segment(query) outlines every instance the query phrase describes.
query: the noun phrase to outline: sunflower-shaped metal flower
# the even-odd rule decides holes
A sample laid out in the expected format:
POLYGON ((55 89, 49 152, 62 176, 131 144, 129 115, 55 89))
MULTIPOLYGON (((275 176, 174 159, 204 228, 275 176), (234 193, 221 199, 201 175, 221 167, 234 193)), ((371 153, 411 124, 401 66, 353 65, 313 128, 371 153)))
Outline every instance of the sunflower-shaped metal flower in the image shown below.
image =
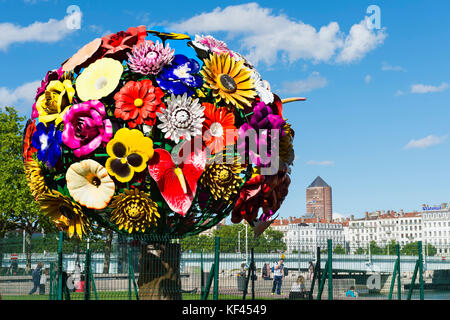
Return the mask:
POLYGON ((233 195, 238 193, 240 187, 243 182, 243 180, 239 174, 246 168, 239 163, 236 157, 232 163, 212 163, 208 165, 200 179, 200 183, 205 187, 209 189, 212 195, 215 200, 222 199, 227 201, 230 200, 233 195))
POLYGON ((89 232, 91 231, 91 223, 80 205, 71 201, 71 199, 63 195, 59 191, 52 190, 39 196, 38 200, 41 210, 47 214, 52 219, 56 225, 64 231, 66 231, 71 238, 74 236, 80 239, 89 232))
POLYGON ((252 72, 244 66, 244 60, 237 61, 232 57, 230 55, 228 51, 219 55, 215 53, 210 55, 210 58, 204 61, 205 64, 200 72, 204 78, 204 87, 212 89, 214 97, 216 97, 218 102, 223 99, 227 104, 231 104, 240 109, 243 109, 243 104, 250 107, 252 101, 257 95, 255 88, 254 80, 251 78, 252 72))
POLYGON ((28 185, 32 194, 36 199, 42 194, 48 191, 48 187, 46 186, 44 177, 41 169, 37 161, 33 159, 29 160, 31 161, 25 162, 24 166, 25 170, 25 174, 27 179, 28 185))
POLYGON ((205 107, 201 105, 198 98, 197 99, 189 98, 185 92, 182 96, 176 96, 172 94, 171 97, 166 99, 166 109, 161 109, 162 113, 157 114, 159 119, 162 123, 157 126, 165 134, 164 138, 169 138, 176 143, 179 143, 181 137, 189 140, 193 137, 202 133, 202 130, 204 118, 204 111, 205 107))
POLYGON ((150 195, 137 189, 133 189, 131 190, 125 189, 123 193, 114 197, 109 207, 114 209, 111 214, 111 220, 118 225, 119 230, 124 229, 130 233, 134 231, 138 231, 144 232, 153 225, 157 226, 160 215, 158 212, 157 204, 150 197, 150 195))

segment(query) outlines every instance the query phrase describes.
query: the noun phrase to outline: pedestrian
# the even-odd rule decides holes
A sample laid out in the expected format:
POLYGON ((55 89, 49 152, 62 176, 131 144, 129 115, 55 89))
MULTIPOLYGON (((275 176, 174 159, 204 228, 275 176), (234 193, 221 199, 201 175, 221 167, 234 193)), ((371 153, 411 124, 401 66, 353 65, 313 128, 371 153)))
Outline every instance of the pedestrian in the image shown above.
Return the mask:
POLYGON ((69 288, 67 284, 69 277, 68 273, 65 271, 63 271, 62 276, 62 289, 63 293, 65 296, 65 300, 70 300, 70 292, 69 288))
POLYGON ((356 294, 354 286, 351 286, 349 290, 346 292, 345 296, 348 298, 356 298, 357 296, 357 292, 356 294))
POLYGON ((85 278, 84 274, 82 274, 81 273, 80 280, 76 289, 76 292, 84 292, 85 290, 85 278))
POLYGON ((305 280, 303 276, 298 276, 296 282, 293 283, 291 289, 289 296, 289 299, 294 299, 292 300, 299 299, 303 299, 306 297, 306 293, 305 280))
POLYGON ((11 263, 10 269, 11 275, 15 275, 17 274, 18 264, 17 259, 13 259, 11 263))
POLYGON ((29 293, 29 295, 31 295, 39 288, 40 284, 41 272, 42 266, 42 262, 39 262, 36 267, 32 272, 32 275, 33 287, 29 293))
POLYGON ((40 277, 39 294, 41 295, 45 294, 45 288, 47 280, 47 276, 48 272, 46 269, 43 269, 42 272, 41 279, 40 277))
POLYGON ((314 273, 314 266, 312 262, 313 261, 309 261, 308 272, 308 279, 311 281, 313 279, 314 273))
POLYGON ((274 278, 273 282, 272 293, 270 294, 274 295, 276 289, 277 295, 280 295, 281 293, 282 281, 284 277, 284 261, 285 260, 281 259, 274 265, 274 278))

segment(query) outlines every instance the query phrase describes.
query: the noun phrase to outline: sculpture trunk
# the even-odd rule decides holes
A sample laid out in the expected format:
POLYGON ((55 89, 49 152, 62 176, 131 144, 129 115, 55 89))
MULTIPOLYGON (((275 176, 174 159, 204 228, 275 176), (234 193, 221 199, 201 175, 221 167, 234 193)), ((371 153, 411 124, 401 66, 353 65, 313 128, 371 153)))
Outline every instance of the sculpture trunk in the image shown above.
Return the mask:
POLYGON ((162 243, 154 243, 141 246, 139 261, 139 276, 138 280, 139 292, 139 298, 142 300, 181 300, 180 260, 181 253, 179 244, 164 242, 162 243))

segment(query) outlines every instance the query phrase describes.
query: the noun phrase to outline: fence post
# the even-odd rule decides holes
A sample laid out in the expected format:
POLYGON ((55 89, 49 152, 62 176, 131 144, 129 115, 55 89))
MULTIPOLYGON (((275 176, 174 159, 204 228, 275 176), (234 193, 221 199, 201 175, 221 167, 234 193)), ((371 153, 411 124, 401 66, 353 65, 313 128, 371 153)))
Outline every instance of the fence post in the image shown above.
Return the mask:
POLYGON ((218 296, 219 288, 218 289, 219 283, 219 264, 220 244, 220 237, 215 237, 215 254, 214 261, 214 289, 213 298, 214 300, 218 300, 218 296))
POLYGON ((255 282, 256 272, 256 268, 254 260, 254 249, 252 246, 251 251, 251 265, 252 273, 251 277, 252 281, 252 300, 255 300, 255 282))
POLYGON ((332 259, 332 240, 330 239, 328 239, 328 271, 327 269, 328 275, 328 300, 333 300, 333 286, 332 259))
MULTIPOLYGON (((313 293, 316 279, 318 279, 319 282, 320 280, 320 272, 321 264, 320 255, 321 255, 320 251, 320 247, 317 247, 316 250, 316 265, 314 269, 313 276, 313 280, 312 278, 310 287, 309 296, 309 300, 312 300, 313 298, 313 293)), ((309 269, 309 264, 308 266, 308 271, 309 269)))
POLYGON ((203 265, 203 249, 202 247, 201 252, 200 260, 201 266, 200 274, 201 278, 201 297, 203 297, 204 296, 205 286, 204 272, 203 265))
POLYGON ((87 249, 86 253, 85 264, 85 292, 84 296, 85 300, 90 300, 90 293, 91 273, 91 253, 90 249, 87 249))
POLYGON ((418 247, 419 253, 418 251, 419 257, 419 278, 420 296, 420 300, 424 300, 424 289, 423 270, 423 262, 422 245, 422 241, 419 241, 418 243, 418 247))
POLYGON ((49 280, 49 300, 53 300, 53 264, 51 261, 50 265, 50 269, 49 274, 50 275, 49 280))
POLYGON ((58 254, 58 285, 57 300, 63 300, 63 250, 64 232, 60 231, 59 235, 58 254))
POLYGON ((400 246, 398 243, 396 246, 397 257, 398 261, 397 268, 398 291, 397 294, 398 300, 401 300, 401 270, 400 266, 401 262, 400 253, 400 246))
POLYGON ((132 264, 131 266, 132 261, 131 257, 132 253, 132 249, 130 247, 128 250, 128 300, 131 300, 131 289, 132 283, 131 285, 131 280, 132 264))

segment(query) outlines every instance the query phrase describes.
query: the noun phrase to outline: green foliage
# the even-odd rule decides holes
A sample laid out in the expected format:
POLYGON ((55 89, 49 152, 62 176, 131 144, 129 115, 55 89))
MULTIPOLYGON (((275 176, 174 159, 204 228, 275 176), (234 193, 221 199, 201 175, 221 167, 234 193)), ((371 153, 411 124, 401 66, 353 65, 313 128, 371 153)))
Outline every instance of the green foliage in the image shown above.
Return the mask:
POLYGON ((344 254, 346 253, 344 248, 339 244, 337 245, 336 246, 333 252, 336 254, 344 254))
MULTIPOLYGON (((8 229, 19 228, 26 230, 27 233, 31 234, 41 228, 51 228, 49 221, 39 210, 37 205, 29 190, 25 175, 22 157, 23 129, 22 122, 26 119, 19 116, 16 110, 11 107, 5 107, 5 110, 0 109, 0 210, 0 221, 9 221, 10 225, 8 229)), ((6 232, 6 228, 2 228, 6 232)))
MULTIPOLYGON (((401 250, 401 254, 403 255, 418 256, 418 242, 413 242, 405 245, 401 250)), ((433 246, 431 244, 427 244, 426 247, 426 251, 424 247, 423 250, 423 254, 427 253, 427 256, 432 256, 436 255, 437 251, 437 249, 433 246)))
POLYGON ((384 249, 378 246, 375 241, 371 241, 370 244, 370 251, 371 255, 381 255, 385 254, 384 249))
MULTIPOLYGON (((245 253, 246 244, 245 231, 245 224, 235 224, 229 225, 220 226, 214 230, 211 236, 203 234, 192 236, 179 240, 183 251, 200 252, 203 247, 203 252, 214 252, 214 239, 216 236, 220 237, 220 252, 227 253, 236 253, 238 252, 245 253)), ((254 238, 253 231, 250 226, 247 226, 247 242, 248 250, 253 247, 255 253, 284 252, 286 249, 286 244, 282 241, 283 233, 279 231, 268 228, 263 234, 257 238, 254 238)))

